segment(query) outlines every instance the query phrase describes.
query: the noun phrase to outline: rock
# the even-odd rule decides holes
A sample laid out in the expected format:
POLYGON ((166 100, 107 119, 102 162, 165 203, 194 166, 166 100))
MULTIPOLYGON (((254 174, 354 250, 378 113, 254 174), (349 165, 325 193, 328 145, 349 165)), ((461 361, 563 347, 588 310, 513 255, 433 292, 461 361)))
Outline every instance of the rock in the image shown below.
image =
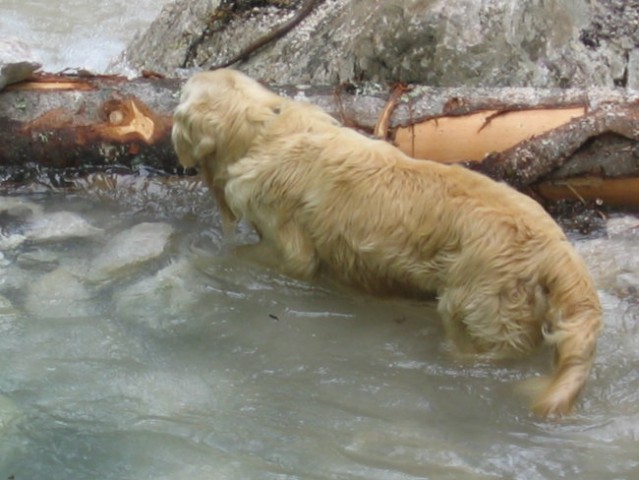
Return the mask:
POLYGON ((48 242, 61 241, 76 238, 85 238, 94 236, 103 233, 103 230, 92 226, 82 217, 76 213, 65 211, 56 212, 38 215, 30 221, 23 232, 27 239, 36 242, 48 242))
POLYGON ((42 214, 43 210, 41 206, 21 197, 8 197, 0 197, 0 213, 8 216, 8 217, 17 219, 23 221, 33 216, 42 214))
POLYGON ((0 333, 7 331, 11 329, 15 319, 18 315, 18 311, 14 307, 10 300, 0 294, 0 333))
POLYGON ((23 414, 19 407, 10 399, 4 395, 0 395, 0 439, 10 428, 10 427, 20 420, 23 416, 23 414))
POLYGON ((0 267, 0 292, 19 291, 26 291, 27 286, 32 280, 32 276, 22 269, 11 265, 8 266, 0 267))
POLYGON ((137 34, 123 53, 110 65, 109 70, 114 72, 128 74, 138 69, 149 68, 172 75, 174 69, 181 66, 184 57, 189 48, 189 44, 202 34, 202 29, 213 11, 220 6, 220 0, 194 1, 181 1, 168 3, 157 18, 143 35, 137 34), (148 62, 143 59, 147 56, 153 59, 148 62), (155 55, 161 50, 162 55, 155 55))
POLYGON ((25 303, 25 307, 28 313, 39 318, 65 318, 93 316, 97 313, 92 301, 93 295, 80 279, 77 274, 66 268, 60 267, 52 272, 42 275, 29 285, 25 303))
POLYGON ((186 311, 197 299, 201 293, 196 284, 190 282, 195 272, 189 260, 182 259, 172 262, 154 275, 115 293, 114 298, 118 315, 127 318, 131 318, 138 322, 142 322, 153 329, 163 329, 183 320, 187 317, 186 311), (157 314, 158 310, 163 312, 160 319, 157 314))
MULTIPOLYGON (((250 75, 271 83, 292 84, 302 83, 331 84, 361 80, 388 83, 400 81, 439 86, 461 85, 498 87, 513 86, 551 87, 622 86, 639 84, 636 50, 639 45, 638 22, 639 0, 561 0, 514 2, 510 0, 457 0, 448 2, 417 0, 336 0, 321 3, 301 24, 282 38, 267 45, 236 66, 250 75)), ((208 67, 220 65, 294 15, 287 6, 292 2, 265 2, 271 6, 241 9, 242 2, 224 2, 205 0, 178 0, 166 7, 149 29, 130 44, 114 68, 149 69, 172 76, 178 68, 208 67)))
POLYGON ((104 248, 92 262, 89 271, 89 280, 100 283, 109 281, 117 277, 131 272, 151 261, 161 256, 168 244, 174 228, 166 223, 141 223, 118 234, 110 240, 104 248))
POLYGON ((22 42, 13 38, 0 38, 0 91, 7 85, 21 81, 27 78, 42 66, 40 63, 34 61, 31 53, 28 47, 22 42))
POLYGON ((49 271, 53 270, 59 266, 59 258, 57 254, 46 250, 37 249, 22 253, 17 256, 17 263, 21 268, 26 269, 49 271))
POLYGON ((21 197, 0 197, 0 251, 7 251, 14 250, 21 246, 27 238, 23 235, 14 231, 19 227, 27 220, 42 213, 42 207, 21 197))
POLYGON ((0 233, 0 250, 5 251, 14 250, 21 246, 26 240, 26 236, 19 234, 10 234, 6 235, 0 233))

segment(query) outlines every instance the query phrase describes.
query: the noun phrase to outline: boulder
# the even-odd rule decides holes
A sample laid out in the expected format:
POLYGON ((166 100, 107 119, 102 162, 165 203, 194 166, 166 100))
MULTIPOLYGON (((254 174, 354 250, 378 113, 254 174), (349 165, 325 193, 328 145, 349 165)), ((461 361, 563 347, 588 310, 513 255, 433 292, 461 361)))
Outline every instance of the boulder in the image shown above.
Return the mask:
POLYGON ((93 226, 80 215, 73 212, 63 211, 59 211, 40 215, 30 221, 27 225, 23 233, 27 238, 33 242, 52 242, 63 241, 71 239, 86 238, 92 237, 103 233, 103 230, 93 226))
MULTIPOLYGON (((639 28, 639 0, 530 0, 522 3, 509 0, 329 0, 322 2, 291 32, 253 52, 235 66, 252 76, 280 84, 336 84, 349 81, 402 82, 441 86, 461 85, 498 87, 513 86, 551 87, 616 86, 639 86, 639 28)), ((115 70, 146 69, 172 76, 177 69, 208 68, 223 64, 291 18, 309 0, 289 1, 178 0, 167 6, 146 32, 137 37, 113 66, 115 70)))
POLYGON ((37 318, 58 319, 65 319, 81 317, 92 317, 97 313, 93 298, 93 293, 86 287, 77 273, 71 269, 61 267, 38 277, 28 284, 25 302, 25 308, 27 312, 37 318))
POLYGON ((144 222, 136 225, 119 233, 110 239, 99 254, 92 260, 89 271, 89 280, 95 283, 108 283, 123 275, 130 274, 153 260, 158 259, 163 253, 175 231, 171 225, 161 222, 144 222))

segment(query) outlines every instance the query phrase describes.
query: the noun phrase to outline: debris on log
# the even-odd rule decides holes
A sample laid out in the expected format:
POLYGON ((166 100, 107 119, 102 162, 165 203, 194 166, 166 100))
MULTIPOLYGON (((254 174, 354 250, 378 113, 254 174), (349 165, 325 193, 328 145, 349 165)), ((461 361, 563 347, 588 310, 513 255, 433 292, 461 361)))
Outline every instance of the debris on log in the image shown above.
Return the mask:
MULTIPOLYGON (((273 86, 274 90, 283 95, 317 104, 349 126, 386 138, 413 157, 449 163, 460 163, 548 200, 569 199, 580 201, 597 200, 606 204, 639 207, 639 92, 605 89, 579 90, 515 88, 501 89, 437 88, 396 86, 390 91, 379 87, 342 85, 338 87, 313 87, 273 86)), ((169 174, 181 173, 170 140, 172 114, 178 102, 182 80, 150 76, 131 80, 112 76, 94 76, 80 72, 61 75, 39 74, 28 81, 8 86, 0 95, 0 179, 17 181, 11 174, 32 166, 82 170, 145 166, 169 174)))

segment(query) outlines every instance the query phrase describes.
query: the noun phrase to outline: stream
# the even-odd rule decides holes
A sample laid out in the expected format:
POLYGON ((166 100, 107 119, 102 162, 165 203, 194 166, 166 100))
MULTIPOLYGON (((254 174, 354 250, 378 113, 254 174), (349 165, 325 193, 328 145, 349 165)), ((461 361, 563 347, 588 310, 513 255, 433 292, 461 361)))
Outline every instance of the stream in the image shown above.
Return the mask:
MULTIPOLYGON (((574 414, 557 422, 535 418, 515 387, 521 380, 549 372, 551 355, 546 351, 525 359, 494 364, 461 362, 449 355, 434 304, 402 299, 379 299, 324 284, 297 281, 236 259, 223 242, 219 215, 208 191, 197 178, 161 178, 141 169, 135 176, 101 172, 61 186, 46 179, 21 188, 0 188, 0 480, 142 479, 391 480, 426 479, 639 479, 639 217, 617 213, 606 219, 607 230, 585 235, 568 232, 593 273, 604 308, 604 326, 592 375, 574 414)), ((102 70, 136 30, 150 21, 163 2, 0 0, 0 28, 30 44, 48 70, 81 67, 102 70)), ((255 234, 244 224, 238 230, 239 242, 255 242, 255 234)))

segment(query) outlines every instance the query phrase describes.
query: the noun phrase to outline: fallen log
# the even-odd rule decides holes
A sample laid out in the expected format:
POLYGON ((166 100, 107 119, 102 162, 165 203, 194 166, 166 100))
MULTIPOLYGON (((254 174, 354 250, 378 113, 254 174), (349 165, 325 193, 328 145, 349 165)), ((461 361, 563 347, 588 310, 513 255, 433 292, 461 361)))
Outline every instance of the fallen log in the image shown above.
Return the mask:
MULTIPOLYGON (((460 163, 522 189, 531 189, 542 198, 552 200, 567 198, 582 201, 597 199, 607 204, 639 207, 639 93, 625 90, 595 89, 591 90, 489 89, 404 87, 389 94, 388 89, 345 85, 337 87, 273 87, 281 94, 318 104, 349 126, 386 137, 412 156, 450 163, 460 163)), ((177 103, 182 80, 149 76, 130 80, 120 77, 79 74, 57 75, 41 74, 28 81, 12 85, 0 93, 0 170, 3 183, 25 180, 24 170, 50 168, 80 171, 121 167, 132 169, 141 166, 169 174, 181 174, 170 141, 171 117, 177 103)))
POLYGON ((177 101, 174 97, 180 89, 179 80, 153 79, 139 79, 131 81, 121 77, 69 75, 41 75, 31 81, 15 84, 0 93, 0 166, 22 168, 26 165, 61 168, 74 168, 97 166, 147 164, 170 173, 176 169, 170 142, 171 116, 177 101))

